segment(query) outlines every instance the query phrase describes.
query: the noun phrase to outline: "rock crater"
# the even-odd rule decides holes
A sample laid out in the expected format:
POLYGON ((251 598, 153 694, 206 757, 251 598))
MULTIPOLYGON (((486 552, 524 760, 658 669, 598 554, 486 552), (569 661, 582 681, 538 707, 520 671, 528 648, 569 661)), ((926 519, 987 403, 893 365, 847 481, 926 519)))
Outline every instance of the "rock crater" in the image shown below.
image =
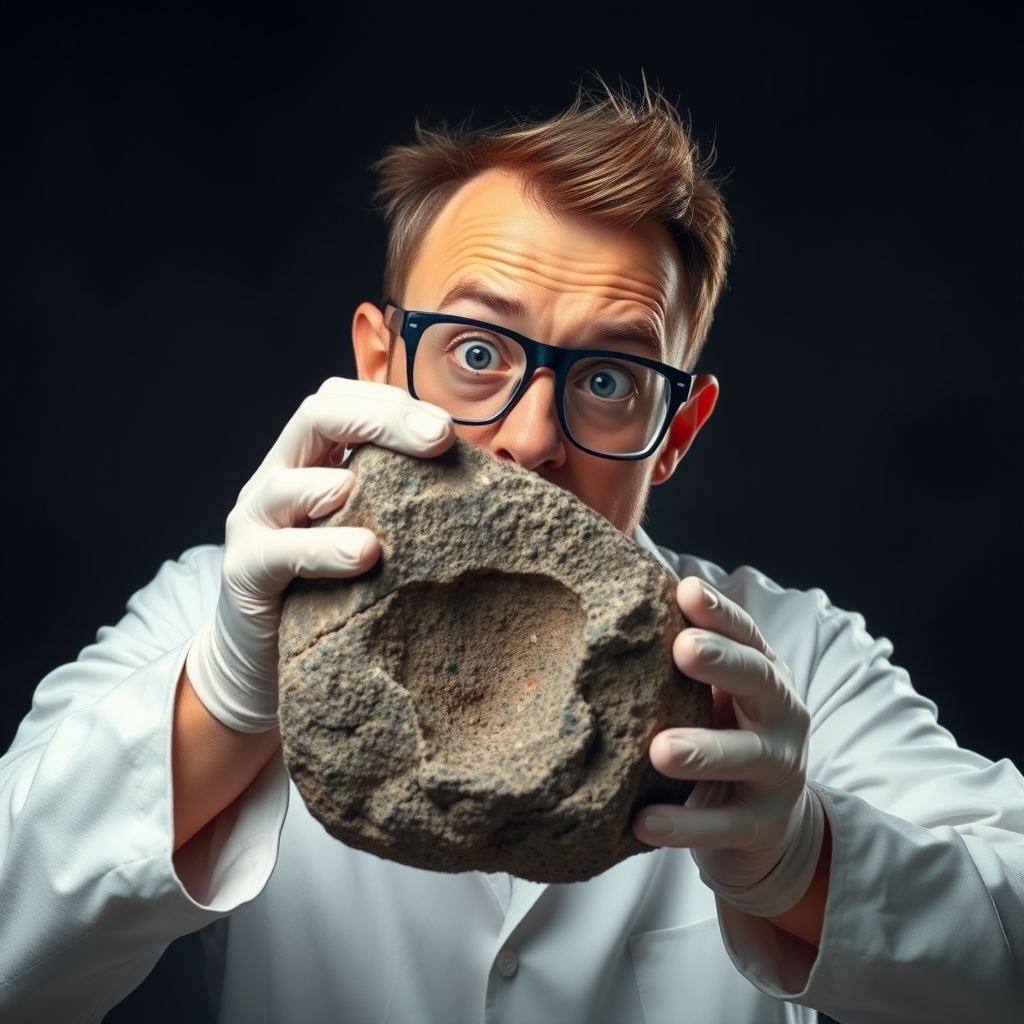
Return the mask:
POLYGON ((351 463, 358 483, 343 509, 315 525, 370 527, 381 540, 382 556, 376 568, 353 580, 295 580, 286 598, 280 633, 280 718, 286 766, 308 807, 329 833, 349 845, 411 866, 440 871, 503 871, 542 883, 582 881, 647 848, 628 827, 635 810, 648 803, 685 801, 692 784, 665 779, 651 768, 646 754, 654 733, 669 725, 710 725, 710 690, 681 676, 671 660, 671 644, 683 622, 674 598, 674 579, 654 558, 568 492, 460 441, 442 457, 425 461, 371 446, 360 447, 351 463))

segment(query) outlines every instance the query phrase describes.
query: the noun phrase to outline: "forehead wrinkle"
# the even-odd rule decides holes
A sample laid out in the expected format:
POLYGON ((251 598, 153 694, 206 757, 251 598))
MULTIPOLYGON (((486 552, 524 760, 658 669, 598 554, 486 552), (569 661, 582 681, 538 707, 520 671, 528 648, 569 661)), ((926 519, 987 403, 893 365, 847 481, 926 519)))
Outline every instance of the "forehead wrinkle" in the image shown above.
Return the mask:
MULTIPOLYGON (((622 273, 621 256, 589 259, 575 254, 565 255, 564 245, 545 245, 536 232, 524 230, 522 222, 499 215, 468 215, 464 213, 447 226, 453 238, 444 253, 438 254, 443 258, 463 258, 474 256, 484 259, 494 259, 519 268, 526 268, 533 263, 579 275, 611 276, 620 277, 622 273)), ((670 255, 655 252, 653 248, 644 247, 644 252, 654 263, 655 269, 642 268, 638 263, 631 264, 631 271, 656 292, 664 289, 675 270, 670 255)))
MULTIPOLYGON (((485 258, 492 258, 517 266, 533 263, 569 270, 576 267, 578 273, 611 274, 618 276, 622 274, 622 256, 618 254, 605 258, 586 255, 582 249, 573 249, 567 254, 565 244, 546 245, 537 234, 525 231, 516 223, 510 224, 502 218, 494 218, 481 225, 457 221, 451 241, 442 257, 455 258, 470 254, 485 258)), ((637 262, 631 263, 631 272, 651 282, 654 287, 664 286, 674 273, 671 257, 644 246, 644 255, 653 262, 653 269, 643 267, 637 262)))
POLYGON ((617 330, 617 324, 624 326, 631 324, 639 328, 639 333, 661 349, 672 343, 667 336, 668 307, 662 296, 655 292, 640 297, 636 291, 612 283, 596 285, 591 282, 582 288, 564 287, 562 282, 552 282, 548 277, 526 267, 513 275, 492 264, 481 265, 470 259, 453 268, 453 273, 444 279, 443 292, 447 294, 475 281, 493 282, 502 294, 518 292, 524 285, 542 290, 556 297, 584 295, 603 300, 611 304, 626 303, 628 308, 622 311, 607 309, 600 314, 606 323, 596 323, 596 333, 622 339, 630 336, 625 329, 617 330))
POLYGON ((638 301, 664 312, 668 290, 658 275, 638 272, 627 280, 623 276, 620 266, 612 262, 548 259, 538 260, 537 256, 514 254, 494 246, 478 245, 451 257, 451 271, 446 277, 455 278, 473 272, 490 271, 516 281, 539 285, 553 291, 568 289, 602 297, 638 301))

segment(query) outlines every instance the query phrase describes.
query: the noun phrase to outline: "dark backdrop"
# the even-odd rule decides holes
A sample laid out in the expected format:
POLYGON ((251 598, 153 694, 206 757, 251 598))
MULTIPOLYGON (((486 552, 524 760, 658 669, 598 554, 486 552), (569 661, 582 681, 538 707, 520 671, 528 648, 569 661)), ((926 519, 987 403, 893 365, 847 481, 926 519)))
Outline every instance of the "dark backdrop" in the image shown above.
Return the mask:
MULTIPOLYGON (((836 604, 864 612, 870 632, 884 635, 961 741, 991 757, 1024 760, 1019 722, 1021 525, 1022 157, 1019 5, 687 3, 652 5, 381 5, 353 14, 337 4, 107 6, 0 2, 0 196, 7 589, 0 750, 7 747, 39 677, 78 651, 165 559, 222 534, 223 515, 295 406, 329 374, 351 374, 349 319, 359 300, 380 298, 383 237, 367 166, 387 144, 408 139, 415 118, 486 123, 561 108, 594 70, 613 83, 646 75, 684 108, 706 150, 712 143, 737 234, 731 277, 701 367, 721 378, 721 405, 673 481, 655 492, 648 525, 658 540, 732 566, 750 562, 789 587, 823 586, 836 604)), ((195 1013, 196 991, 172 982, 179 965, 166 963, 109 1020, 195 1013)), ((191 961, 193 946, 178 943, 171 955, 191 961)))

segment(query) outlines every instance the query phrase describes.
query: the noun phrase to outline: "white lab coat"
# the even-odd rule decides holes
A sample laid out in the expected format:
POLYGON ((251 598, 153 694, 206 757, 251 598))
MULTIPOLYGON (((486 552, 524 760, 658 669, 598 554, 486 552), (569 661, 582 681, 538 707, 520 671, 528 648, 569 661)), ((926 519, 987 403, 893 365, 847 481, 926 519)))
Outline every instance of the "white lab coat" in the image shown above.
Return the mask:
POLYGON ((935 719, 934 708, 888 660, 890 645, 867 635, 860 617, 834 609, 821 592, 785 591, 748 567, 729 574, 704 561, 662 553, 677 575, 699 574, 746 608, 790 668, 812 715, 809 775, 823 801, 834 837, 829 899, 820 951, 714 901, 686 851, 662 850, 633 857, 587 883, 546 886, 487 874, 429 874, 354 851, 330 838, 308 813, 276 758, 217 823, 209 842, 172 865, 170 735, 174 690, 190 639, 213 612, 219 586, 220 548, 204 547, 187 553, 129 601, 128 615, 71 664, 44 679, 0 771, 0 1019, 5 1023, 94 1021, 140 982, 171 939, 202 926, 217 983, 221 1024, 316 1024, 321 1021, 522 1024, 589 1024, 814 1021, 813 1006, 842 1021, 1019 1021, 1024 1001, 1024 782, 1015 768, 960 749, 935 719))

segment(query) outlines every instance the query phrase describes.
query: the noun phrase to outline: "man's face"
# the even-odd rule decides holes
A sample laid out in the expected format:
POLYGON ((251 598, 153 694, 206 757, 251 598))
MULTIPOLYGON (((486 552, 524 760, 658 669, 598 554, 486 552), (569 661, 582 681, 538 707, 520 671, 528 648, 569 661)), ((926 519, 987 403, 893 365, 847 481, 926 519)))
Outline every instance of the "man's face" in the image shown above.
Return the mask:
MULTIPOLYGON (((410 270, 404 294, 395 298, 405 309, 446 312, 486 321, 558 347, 617 350, 680 366, 686 345, 688 310, 678 296, 686 293, 684 269, 665 226, 649 222, 624 230, 584 218, 558 216, 525 199, 516 178, 492 169, 467 182, 447 203, 428 232, 410 270)), ((456 425, 458 435, 496 456, 516 463, 569 490, 627 534, 639 524, 651 485, 668 478, 698 427, 697 394, 680 412, 659 451, 641 461, 613 461, 583 452, 564 436, 556 413, 554 373, 538 369, 522 398, 502 420, 485 426, 456 425)), ((381 344, 390 344, 388 333, 367 308, 359 307, 353 332, 361 377, 383 381, 387 366, 381 362, 381 344)), ((404 344, 398 338, 390 371, 390 383, 407 388, 404 344)))

